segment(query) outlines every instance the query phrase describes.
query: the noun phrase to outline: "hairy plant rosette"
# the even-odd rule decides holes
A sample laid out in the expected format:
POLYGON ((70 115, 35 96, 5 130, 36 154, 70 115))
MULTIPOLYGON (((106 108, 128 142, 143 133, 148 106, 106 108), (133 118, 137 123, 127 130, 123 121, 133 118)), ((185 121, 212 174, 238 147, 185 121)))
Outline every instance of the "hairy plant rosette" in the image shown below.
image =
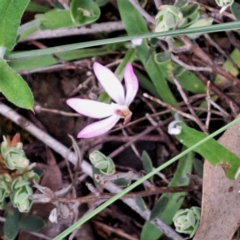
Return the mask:
POLYGON ((89 117, 96 118, 105 118, 104 120, 98 121, 83 128, 78 134, 77 138, 89 138, 93 137, 98 136, 107 132, 114 127, 114 125, 118 122, 120 118, 124 118, 124 124, 126 124, 130 121, 132 113, 129 109, 129 106, 135 97, 139 87, 138 80, 136 76, 130 63, 127 64, 124 70, 124 74, 126 93, 124 87, 114 73, 107 68, 96 62, 94 62, 93 69, 95 74, 98 80, 101 84, 110 97, 116 102, 109 104, 91 100, 85 99, 76 98, 72 98, 67 100, 67 104, 76 111, 81 114, 89 117))

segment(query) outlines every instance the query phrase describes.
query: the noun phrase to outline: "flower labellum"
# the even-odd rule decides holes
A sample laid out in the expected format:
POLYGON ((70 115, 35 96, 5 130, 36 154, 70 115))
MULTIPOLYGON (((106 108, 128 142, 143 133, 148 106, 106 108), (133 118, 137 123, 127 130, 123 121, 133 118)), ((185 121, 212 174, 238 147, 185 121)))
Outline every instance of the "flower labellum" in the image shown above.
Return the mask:
POLYGON ((107 132, 114 127, 120 118, 124 118, 124 124, 126 124, 130 121, 132 113, 129 109, 129 106, 135 97, 138 90, 139 85, 138 80, 136 76, 130 63, 127 64, 124 70, 124 78, 125 80, 126 94, 123 86, 119 80, 114 73, 107 68, 96 62, 95 62, 93 66, 94 72, 98 80, 108 94, 115 102, 110 104, 85 99, 73 98, 67 100, 67 104, 76 111, 81 114, 89 117, 96 118, 105 118, 104 120, 98 121, 94 123, 87 126, 78 133, 78 138, 89 138, 93 137, 98 136, 107 132))

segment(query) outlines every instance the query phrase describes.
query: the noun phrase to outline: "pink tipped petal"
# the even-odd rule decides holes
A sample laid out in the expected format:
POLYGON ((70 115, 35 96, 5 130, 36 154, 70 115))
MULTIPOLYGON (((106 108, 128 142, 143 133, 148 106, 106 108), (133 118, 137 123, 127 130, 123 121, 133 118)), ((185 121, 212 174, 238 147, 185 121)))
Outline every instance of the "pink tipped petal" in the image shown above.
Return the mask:
POLYGON ((107 68, 96 62, 95 62, 93 66, 94 71, 99 81, 105 90, 108 94, 116 103, 120 104, 124 104, 125 100, 124 91, 124 89, 121 83, 112 71, 111 71, 107 68))
POLYGON ((123 125, 127 125, 130 121, 131 119, 132 113, 130 113, 124 120, 124 121, 123 125))
POLYGON ((133 70, 131 63, 128 63, 125 68, 124 71, 124 75, 126 90, 126 96, 125 105, 129 106, 135 97, 138 90, 139 85, 138 80, 133 70))
POLYGON ((82 130, 79 132, 77 137, 80 138, 89 138, 98 136, 103 134, 107 132, 114 127, 114 126, 118 121, 120 119, 117 115, 113 115, 108 118, 94 123, 87 126, 82 130))
POLYGON ((68 105, 72 108, 77 112, 83 115, 94 118, 104 118, 112 115, 113 113, 113 109, 112 105, 95 101, 84 99, 75 98, 71 98, 66 101, 68 105))

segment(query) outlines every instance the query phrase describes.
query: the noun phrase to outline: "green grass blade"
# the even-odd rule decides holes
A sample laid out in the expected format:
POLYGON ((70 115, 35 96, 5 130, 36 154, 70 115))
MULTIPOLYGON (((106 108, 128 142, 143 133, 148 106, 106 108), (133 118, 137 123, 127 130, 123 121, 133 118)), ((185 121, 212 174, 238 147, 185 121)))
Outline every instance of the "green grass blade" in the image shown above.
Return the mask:
MULTIPOLYGON (((23 71, 30 70, 47 67, 48 66, 54 65, 60 63, 57 59, 50 55, 45 55, 47 56, 40 56, 32 57, 21 59, 12 60, 8 62, 11 67, 15 70, 19 72, 23 71)), ((77 50, 71 50, 69 51, 56 54, 56 56, 65 61, 70 61, 78 59, 82 59, 91 57, 105 55, 113 51, 115 49, 103 47, 98 47, 100 48, 81 49, 77 50)))
POLYGON ((194 33, 208 33, 215 32, 228 31, 238 29, 240 29, 240 21, 235 21, 237 22, 233 22, 213 25, 211 26, 194 28, 190 29, 183 29, 171 31, 156 33, 149 33, 139 34, 114 38, 104 39, 92 41, 90 41, 82 43, 78 43, 53 47, 44 49, 27 51, 21 52, 14 52, 8 55, 8 59, 22 58, 26 57, 35 56, 45 55, 49 54, 62 52, 71 50, 84 48, 89 47, 98 46, 113 43, 123 42, 131 40, 135 38, 143 38, 141 39, 150 38, 163 37, 170 36, 174 37, 175 36, 184 35, 194 33))
MULTIPOLYGON (((192 169, 192 165, 195 153, 194 152, 190 152, 180 159, 175 173, 173 178, 168 186, 187 186, 189 183, 189 179, 187 176, 188 173, 191 173, 192 169)), ((181 206, 185 198, 186 192, 178 192, 180 193, 166 194, 167 193, 161 195, 160 199, 167 198, 168 198, 168 203, 165 209, 159 214, 159 218, 163 221, 168 224, 171 224, 173 217, 176 212, 181 206)), ((141 235, 141 240, 147 240, 149 239, 154 240, 158 239, 162 236, 162 232, 158 229, 151 223, 147 221, 144 225, 141 235)), ((187 149, 184 146, 183 150, 187 149)))
POLYGON ((192 146, 171 159, 154 170, 150 173, 141 178, 126 188, 121 192, 117 194, 113 197, 91 212, 75 223, 56 237, 52 240, 61 240, 76 229, 93 217, 104 209, 106 208, 119 199, 127 193, 129 192, 160 171, 161 171, 179 159, 195 149, 196 148, 214 137, 221 133, 225 130, 229 128, 231 126, 240 121, 240 117, 231 122, 208 136, 192 146))
MULTIPOLYGON (((141 61, 145 68, 155 87, 160 97, 166 102, 173 106, 178 107, 177 103, 174 98, 168 86, 165 78, 160 66, 156 62, 153 53, 149 58, 149 47, 146 40, 141 45, 136 47, 137 51, 137 55, 141 61)), ((124 24, 129 35, 134 34, 139 34, 148 31, 146 24, 143 18, 140 14, 132 5, 129 1, 117 0, 121 17, 124 24), (136 26, 132 23, 136 20, 138 24, 136 26)))

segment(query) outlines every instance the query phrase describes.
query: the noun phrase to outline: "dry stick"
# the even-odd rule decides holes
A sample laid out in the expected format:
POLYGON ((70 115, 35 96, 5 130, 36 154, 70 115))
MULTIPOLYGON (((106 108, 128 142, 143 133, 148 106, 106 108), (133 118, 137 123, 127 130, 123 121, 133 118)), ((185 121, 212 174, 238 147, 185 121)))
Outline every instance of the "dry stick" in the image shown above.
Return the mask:
MULTIPOLYGON (((150 120, 152 119, 150 115, 151 114, 147 114, 145 115, 146 117, 150 122, 153 126, 156 126, 156 130, 158 131, 160 136, 163 136, 165 142, 166 139, 167 142, 167 146, 169 142, 168 139, 165 138, 167 138, 166 135, 160 126, 158 128, 158 124, 157 123, 153 124, 154 123, 150 120)), ((156 113, 155 107, 152 105, 151 101, 149 101, 145 98, 141 96, 142 97, 140 97, 142 101, 146 103, 148 107, 152 110, 153 113, 156 113)), ((156 118, 160 125, 161 125, 160 122, 160 117, 158 116, 154 117, 156 118)))
POLYGON ((159 8, 162 4, 162 0, 154 0, 154 3, 157 10, 159 9, 159 8))
POLYGON ((230 81, 235 85, 240 84, 240 80, 227 71, 222 68, 214 63, 210 57, 197 45, 199 44, 194 43, 188 38, 185 36, 179 36, 179 38, 184 44, 189 45, 189 50, 191 51, 203 61, 207 65, 212 68, 213 72, 225 77, 226 79, 230 81))
POLYGON ((133 137, 131 141, 130 141, 118 148, 109 155, 108 157, 112 158, 116 156, 126 148, 132 144, 132 143, 136 141, 141 137, 149 133, 155 129, 155 128, 156 127, 153 126, 149 127, 139 134, 133 137))
POLYGON ((240 50, 240 45, 238 40, 235 36, 233 32, 234 31, 227 31, 226 33, 232 45, 239 50, 240 50))
MULTIPOLYGON (((62 197, 52 197, 54 198, 47 197, 43 194, 34 194, 35 198, 32 198, 34 203, 40 203, 59 202, 65 203, 67 204, 72 203, 76 203, 80 204, 89 203, 98 200, 102 200, 104 201, 109 199, 113 197, 115 194, 111 193, 95 193, 97 194, 93 194, 86 196, 76 198, 62 197)), ((164 193, 171 193, 186 192, 190 192, 200 190, 201 186, 199 185, 188 185, 190 186, 164 187, 160 187, 152 189, 146 190, 130 193, 124 195, 121 199, 130 198, 130 199, 134 199, 138 196, 145 197, 156 195, 164 193)))
POLYGON ((149 22, 155 25, 156 24, 156 20, 143 9, 136 0, 129 0, 129 1, 136 9, 137 10, 138 10, 141 15, 149 22))
POLYGON ((225 57, 232 63, 235 68, 239 70, 239 67, 237 65, 230 56, 228 56, 222 48, 211 38, 209 34, 204 34, 204 36, 212 46, 216 48, 218 52, 222 54, 225 57))
MULTIPOLYGON (((211 105, 209 101, 207 101, 207 116, 205 124, 207 130, 208 128, 209 130, 209 125, 211 117, 211 105)), ((210 84, 211 84, 209 80, 207 83, 207 90, 206 94, 208 99, 212 98, 210 96, 210 84)))
MULTIPOLYGON (((141 159, 141 157, 135 145, 133 143, 130 145, 133 151, 138 158, 141 159)), ((128 137, 128 135, 124 128, 122 128, 122 131, 125 137, 128 137)))
POLYGON ((204 8, 208 10, 216 13, 220 15, 223 15, 235 21, 236 19, 234 15, 228 12, 224 11, 224 12, 220 14, 219 11, 219 9, 212 7, 209 6, 199 2, 200 1, 190 0, 188 1, 191 2, 196 3, 200 5, 204 8))
POLYGON ((143 96, 149 99, 158 103, 164 107, 168 108, 174 111, 175 112, 176 112, 182 116, 186 117, 186 118, 190 119, 195 122, 196 122, 196 120, 193 116, 182 111, 164 102, 163 102, 159 99, 151 96, 146 93, 144 93, 143 96))
POLYGON ((177 63, 181 66, 188 70, 195 71, 203 71, 212 72, 212 69, 208 67, 197 67, 189 65, 181 61, 178 57, 173 54, 171 54, 171 59, 175 62, 177 63))
MULTIPOLYGON (((74 152, 69 152, 69 149, 49 135, 38 128, 33 124, 10 108, 6 105, 0 102, 0 114, 6 117, 30 133, 58 153, 64 158, 66 158, 75 165, 77 162, 77 157, 74 152)), ((158 218, 151 222, 167 236, 171 239, 183 240, 183 238, 178 234, 170 227, 158 218)), ((143 218, 148 221, 150 216, 151 212, 152 211, 146 210, 143 212, 137 205, 134 199, 123 199, 123 202, 127 204, 131 208, 135 211, 143 218)), ((104 185, 104 186, 108 191, 117 194, 123 190, 114 184, 109 182, 104 185)), ((91 177, 92 177, 92 166, 85 161, 82 161, 81 167, 83 171, 91 177)))
POLYGON ((169 135, 168 135, 162 130, 162 126, 163 126, 162 122, 160 122, 160 119, 157 119, 159 123, 160 126, 157 125, 159 124, 155 121, 154 120, 151 116, 151 115, 147 113, 146 115, 145 115, 149 122, 154 126, 155 126, 160 135, 164 136, 163 138, 165 143, 169 148, 171 152, 176 152, 177 150, 174 144, 172 144, 172 140, 170 139, 169 135))
MULTIPOLYGON (((236 117, 240 111, 240 108, 238 104, 232 99, 225 94, 216 86, 212 83, 211 85, 211 89, 220 99, 224 101, 230 106, 231 106, 232 104, 233 108, 234 117, 236 117)), ((187 61, 189 65, 193 65, 193 63, 191 59, 184 54, 180 54, 180 56, 186 63, 187 61)), ((196 74, 200 79, 203 82, 207 85, 208 80, 209 81, 202 73, 198 72, 196 72, 196 74)))
MULTIPOLYGON (((103 138, 99 138, 93 141, 86 144, 87 145, 83 148, 85 152, 92 148, 96 146, 97 145, 102 144, 106 142, 118 141, 119 142, 126 142, 130 141, 135 137, 133 136, 107 136, 103 138)), ((138 141, 143 141, 160 142, 164 142, 164 140, 162 136, 156 135, 146 135, 148 136, 143 136, 138 139, 138 141)))
MULTIPOLYGON (((158 126, 159 124, 153 120, 153 118, 148 114, 146 114, 146 117, 153 126, 155 126, 160 134, 160 135, 164 135, 164 133, 160 131, 162 131, 162 129, 159 129, 158 126)), ((167 179, 163 173, 159 172, 158 174, 163 180, 164 181, 169 184, 169 180, 167 179)), ((168 147, 171 149, 171 146, 168 147)), ((167 144, 169 145, 168 142, 167 144)))
POLYGON ((86 87, 89 82, 93 81, 94 77, 92 74, 91 76, 90 76, 82 83, 78 85, 79 86, 75 88, 68 96, 69 97, 73 96, 74 95, 78 92, 83 88, 86 87))
POLYGON ((69 117, 81 117, 84 116, 78 113, 72 113, 59 110, 55 109, 47 108, 45 108, 39 105, 35 105, 34 107, 34 111, 37 113, 43 112, 47 112, 61 115, 69 117))
POLYGON ((208 132, 204 125, 201 121, 197 115, 189 102, 187 97, 184 92, 176 77, 171 73, 171 76, 175 83, 179 92, 181 95, 189 110, 195 119, 195 121, 199 126, 204 133, 208 134, 208 132))
POLYGON ((216 103, 210 99, 208 98, 206 98, 207 101, 217 109, 226 117, 228 118, 229 116, 229 114, 222 108, 216 103))
POLYGON ((89 27, 80 27, 64 28, 53 30, 40 30, 21 40, 18 42, 21 42, 39 39, 46 39, 63 37, 70 36, 82 35, 99 33, 100 32, 107 32, 120 31, 125 29, 125 27, 122 21, 115 21, 117 22, 113 22, 99 23, 93 24, 89 27))
POLYGON ((139 238, 134 237, 126 233, 121 229, 120 228, 112 227, 108 225, 104 224, 101 222, 95 220, 91 222, 97 226, 97 229, 101 229, 101 231, 102 231, 106 230, 105 231, 110 233, 114 233, 114 234, 119 236, 126 240, 138 240, 139 238))

